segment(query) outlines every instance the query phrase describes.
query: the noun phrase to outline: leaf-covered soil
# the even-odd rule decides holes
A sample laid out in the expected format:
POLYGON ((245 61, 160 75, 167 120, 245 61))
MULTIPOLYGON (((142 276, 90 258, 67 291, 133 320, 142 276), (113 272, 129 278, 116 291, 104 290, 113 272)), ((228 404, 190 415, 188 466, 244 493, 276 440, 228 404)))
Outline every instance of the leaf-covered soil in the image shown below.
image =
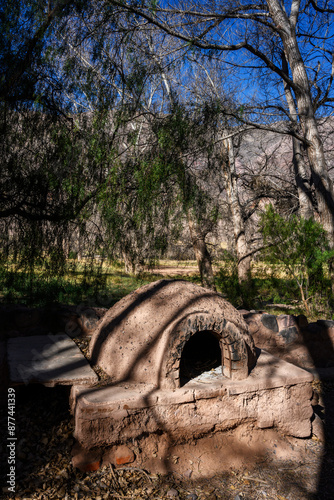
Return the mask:
POLYGON ((62 387, 50 388, 34 385, 18 388, 16 396, 16 493, 8 495, 6 485, 8 471, 6 442, 7 408, 1 409, 1 462, 0 469, 3 488, 0 494, 0 498, 58 500, 87 499, 103 500, 116 498, 123 499, 167 499, 172 498, 184 500, 225 499, 239 500, 264 499, 271 500, 328 499, 334 498, 334 449, 333 444, 334 384, 321 384, 322 396, 320 401, 325 407, 327 424, 325 445, 315 438, 303 440, 294 440, 294 446, 300 447, 300 460, 294 455, 293 460, 275 460, 274 455, 266 457, 252 467, 247 467, 247 463, 240 469, 229 468, 229 464, 222 464, 222 473, 214 476, 194 479, 179 475, 162 476, 139 469, 128 467, 116 469, 112 466, 106 466, 96 471, 84 473, 74 468, 71 463, 71 450, 74 443, 72 418, 68 408, 68 388, 62 387))
MULTIPOLYGON (((230 500, 285 500, 334 499, 334 382, 321 382, 313 386, 320 396, 316 411, 325 422, 325 442, 314 436, 309 439, 296 439, 282 436, 272 437, 263 430, 263 440, 269 435, 271 452, 254 463, 247 463, 247 456, 238 467, 231 463, 221 463, 221 473, 202 477, 195 477, 183 474, 158 475, 139 468, 124 466, 117 468, 106 466, 92 472, 82 472, 72 467, 73 420, 69 410, 69 387, 48 388, 38 385, 16 387, 15 418, 16 422, 15 493, 8 495, 7 488, 8 471, 7 425, 8 411, 6 405, 0 409, 0 499, 13 498, 17 499, 63 500, 82 499, 103 500, 116 498, 138 500, 159 500, 172 498, 183 500, 225 499, 230 500), (282 456, 281 449, 285 441, 293 450, 290 456, 282 456)), ((83 353, 87 356, 88 338, 76 339, 83 353)), ((103 379, 103 372, 99 371, 102 382, 109 383, 103 379)))

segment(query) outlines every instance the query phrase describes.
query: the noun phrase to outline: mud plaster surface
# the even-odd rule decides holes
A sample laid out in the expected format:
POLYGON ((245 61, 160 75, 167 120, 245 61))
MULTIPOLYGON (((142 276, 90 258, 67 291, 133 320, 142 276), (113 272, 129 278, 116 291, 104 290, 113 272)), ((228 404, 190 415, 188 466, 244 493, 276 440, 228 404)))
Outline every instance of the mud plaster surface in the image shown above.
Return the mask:
MULTIPOLYGON (((237 374, 241 368, 242 378, 246 377, 248 372, 247 367, 252 365, 255 358, 254 342, 248 332, 248 328, 241 314, 219 294, 182 280, 161 280, 142 287, 123 298, 106 313, 101 323, 93 334, 90 346, 90 354, 92 362, 104 370, 111 378, 113 382, 121 382, 128 379, 139 382, 153 383, 157 386, 168 388, 178 387, 180 383, 177 378, 179 373, 178 364, 184 344, 196 330, 216 331, 218 336, 227 335, 227 343, 235 346, 241 352, 236 352, 236 365, 235 373, 237 374)), ((234 370, 232 361, 231 373, 234 370)))
MULTIPOLYGON (((196 479, 203 477, 211 477, 224 471, 239 470, 251 470, 257 467, 261 462, 272 461, 279 467, 283 465, 295 467, 299 463, 303 463, 312 458, 312 453, 308 444, 309 440, 302 440, 289 436, 285 436, 273 429, 259 429, 250 424, 243 424, 229 431, 215 433, 181 445, 171 445, 167 435, 160 436, 158 440, 153 434, 144 438, 139 443, 135 442, 129 447, 134 451, 136 459, 132 466, 142 467, 156 473, 177 473, 189 478, 196 479)), ((103 459, 103 464, 112 462, 117 447, 105 452, 103 459)), ((318 446, 316 454, 319 467, 321 463, 322 451, 318 446)))

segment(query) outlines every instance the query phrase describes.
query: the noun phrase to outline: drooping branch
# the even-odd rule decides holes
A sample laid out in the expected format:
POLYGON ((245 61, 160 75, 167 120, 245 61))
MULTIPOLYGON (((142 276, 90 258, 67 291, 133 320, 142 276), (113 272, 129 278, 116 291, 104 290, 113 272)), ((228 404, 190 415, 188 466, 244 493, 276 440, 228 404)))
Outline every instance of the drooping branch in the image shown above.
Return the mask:
MULTIPOLYGON (((212 30, 225 19, 242 19, 232 8, 231 12, 221 15, 214 13, 210 14, 210 20, 214 20, 214 23, 201 34, 197 36, 193 37, 176 30, 175 28, 171 27, 169 23, 159 20, 156 15, 149 13, 145 10, 136 7, 117 0, 109 0, 109 3, 124 8, 130 12, 140 16, 147 21, 172 36, 192 46, 205 50, 214 50, 224 52, 232 52, 242 50, 246 50, 263 61, 268 68, 277 74, 286 81, 293 88, 295 87, 294 82, 275 64, 260 50, 246 41, 244 41, 234 44, 223 44, 216 42, 203 41, 203 37, 212 30), (215 20, 219 20, 218 24, 215 20)), ((182 11, 178 13, 180 14, 197 16, 191 11, 182 11)), ((266 23, 274 31, 280 32, 272 23, 266 23)), ((259 21, 254 14, 253 21, 259 21)))
POLYGON ((10 75, 0 88, 0 101, 4 101, 13 87, 14 87, 31 64, 34 51, 37 45, 43 37, 54 20, 59 15, 66 5, 72 1, 70 0, 59 0, 53 9, 48 11, 47 15, 44 21, 32 37, 27 43, 25 48, 20 51, 24 53, 23 58, 20 58, 18 63, 13 68, 10 75))

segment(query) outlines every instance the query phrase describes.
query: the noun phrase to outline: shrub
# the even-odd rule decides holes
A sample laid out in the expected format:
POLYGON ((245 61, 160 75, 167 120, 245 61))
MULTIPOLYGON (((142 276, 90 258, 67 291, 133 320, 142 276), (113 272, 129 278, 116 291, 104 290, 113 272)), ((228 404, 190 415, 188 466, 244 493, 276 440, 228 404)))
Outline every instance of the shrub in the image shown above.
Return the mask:
POLYGON ((272 264, 281 264, 288 277, 297 283, 300 296, 307 313, 310 313, 308 302, 313 296, 317 288, 324 288, 326 282, 324 278, 324 264, 333 258, 334 252, 330 250, 324 229, 319 223, 312 219, 306 219, 293 215, 288 218, 284 218, 273 209, 272 205, 269 205, 261 218, 260 229, 262 233, 265 246, 263 253, 266 260, 272 264))

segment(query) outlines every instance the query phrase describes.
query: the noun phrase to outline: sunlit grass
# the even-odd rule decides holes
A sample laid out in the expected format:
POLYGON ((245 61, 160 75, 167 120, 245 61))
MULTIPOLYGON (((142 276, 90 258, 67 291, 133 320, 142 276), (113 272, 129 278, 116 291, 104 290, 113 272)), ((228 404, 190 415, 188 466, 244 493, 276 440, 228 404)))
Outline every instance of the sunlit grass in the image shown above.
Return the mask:
MULTIPOLYGON (((75 305, 84 303, 88 305, 109 308, 123 297, 142 286, 160 279, 184 279, 200 285, 200 279, 196 261, 189 261, 161 260, 154 269, 148 269, 136 275, 126 273, 122 262, 95 263, 93 268, 88 261, 68 261, 66 271, 62 275, 54 276, 47 274, 43 268, 36 268, 33 273, 16 270, 13 264, 8 263, 0 269, 0 302, 7 303, 19 303, 31 306, 41 306, 52 303, 75 305)), ((250 289, 246 291, 246 295, 239 289, 235 274, 233 276, 233 265, 226 262, 215 262, 214 266, 217 288, 235 307, 262 310, 275 314, 306 314, 299 300, 298 290, 293 280, 289 279, 281 266, 270 266, 266 263, 260 262, 254 263, 252 273, 252 283, 250 289), (218 270, 223 264, 224 271, 222 276, 218 270)), ((331 318, 332 313, 327 299, 320 294, 312 302, 312 318, 324 317, 331 318)))
MULTIPOLYGON (((0 270, 0 301, 10 303, 20 303, 30 305, 39 306, 55 302, 66 304, 77 304, 83 302, 96 306, 109 307, 126 295, 146 284, 161 279, 162 275, 148 270, 136 275, 125 273, 123 264, 117 263, 105 263, 91 267, 88 262, 83 261, 76 263, 69 261, 66 272, 57 276, 50 276, 40 268, 36 268, 33 274, 26 271, 15 270, 14 264, 8 264, 0 270)), ((199 283, 199 277, 179 276, 199 283)), ((164 260, 162 265, 176 267, 176 260, 171 264, 164 260)))

